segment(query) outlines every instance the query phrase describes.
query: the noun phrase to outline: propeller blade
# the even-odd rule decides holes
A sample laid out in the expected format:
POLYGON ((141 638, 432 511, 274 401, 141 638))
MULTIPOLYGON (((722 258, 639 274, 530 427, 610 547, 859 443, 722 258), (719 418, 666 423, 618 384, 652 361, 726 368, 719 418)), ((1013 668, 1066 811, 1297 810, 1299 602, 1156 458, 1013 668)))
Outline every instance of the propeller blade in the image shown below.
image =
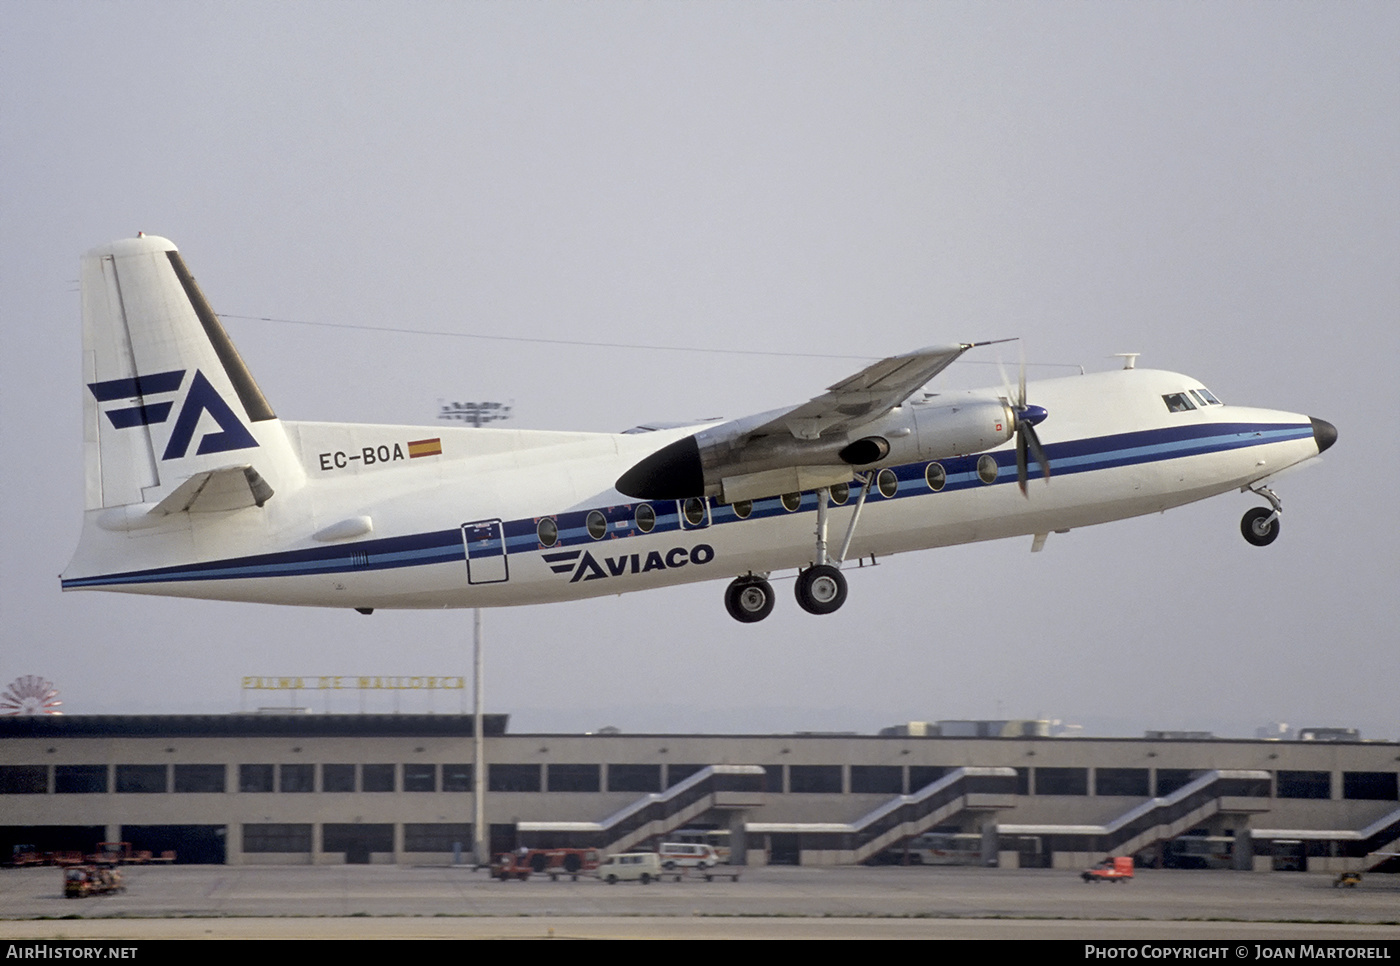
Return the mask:
POLYGON ((1016 434, 1016 446, 1017 478, 1018 486, 1023 496, 1028 498, 1028 490, 1027 485, 1028 475, 1026 437, 1019 427, 1016 434))
POLYGON ((1023 422, 1018 430, 1018 448, 1023 437, 1029 445, 1030 451, 1040 466, 1044 478, 1047 482, 1051 475, 1051 467, 1044 450, 1039 440, 1033 425, 1028 422, 1023 422))

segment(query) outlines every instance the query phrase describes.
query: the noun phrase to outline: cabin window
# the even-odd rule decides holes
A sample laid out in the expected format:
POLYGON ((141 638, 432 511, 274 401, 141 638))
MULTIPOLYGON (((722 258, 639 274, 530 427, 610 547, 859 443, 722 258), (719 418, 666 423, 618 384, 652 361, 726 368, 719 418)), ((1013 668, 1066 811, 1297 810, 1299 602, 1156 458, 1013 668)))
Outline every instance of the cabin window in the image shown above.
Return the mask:
POLYGON ((1163 395, 1163 399, 1169 411, 1175 413, 1193 410, 1197 408, 1186 393, 1173 393, 1163 395))
POLYGON ((603 513, 597 510, 592 510, 587 516, 586 524, 589 535, 596 540, 601 539, 606 535, 607 527, 607 521, 603 513))
POLYGON ((849 484, 845 483, 839 483, 829 488, 829 493, 831 502, 836 505, 844 505, 849 498, 849 484))
POLYGON ((637 528, 644 533, 649 533, 654 529, 656 522, 656 517, 655 510, 648 504, 642 504, 637 506, 634 517, 637 528))
POLYGON ((927 484, 932 491, 937 492, 942 490, 946 484, 946 471, 940 463, 936 462, 932 462, 927 466, 925 475, 927 484))
POLYGON ((740 519, 746 519, 751 515, 753 507, 752 501, 745 500, 734 503, 731 507, 736 517, 740 519))
POLYGON ((789 493, 781 495, 781 501, 784 508, 790 512, 798 510, 801 504, 801 492, 797 493, 789 493))
POLYGON ((877 476, 877 486, 883 497, 890 498, 895 496, 898 490, 898 480, 894 472, 889 469, 882 469, 877 476))
POLYGON ((979 459, 977 465, 977 473, 982 482, 989 484, 995 483, 999 473, 999 467, 995 458, 988 454, 984 454, 979 459))
POLYGON ((537 525, 537 538, 542 547, 553 547, 558 541, 558 530, 556 522, 551 517, 545 517, 540 519, 537 525))
POLYGON ((699 498, 692 498, 685 499, 682 509, 685 521, 692 527, 698 527, 704 524, 706 516, 706 502, 699 498))

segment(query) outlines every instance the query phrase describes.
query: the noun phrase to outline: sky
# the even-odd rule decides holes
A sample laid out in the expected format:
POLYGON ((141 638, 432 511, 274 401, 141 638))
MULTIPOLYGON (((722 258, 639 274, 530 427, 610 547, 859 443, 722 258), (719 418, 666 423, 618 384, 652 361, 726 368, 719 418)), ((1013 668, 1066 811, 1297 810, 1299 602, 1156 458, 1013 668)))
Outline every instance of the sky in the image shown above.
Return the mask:
MULTIPOLYGON (((488 710, 510 713, 512 731, 871 731, 896 722, 953 718, 1054 718, 1102 736, 1181 728, 1247 737, 1266 724, 1359 727, 1365 737, 1397 738, 1397 445, 1393 419, 1400 333, 1400 7, 1393 3, 736 3, 119 3, 11 1, 0 6, 0 590, 0 685, 30 673, 53 680, 67 713, 226 713, 294 699, 239 690, 244 676, 470 674, 470 611, 354 613, 59 590, 58 576, 77 543, 82 505, 79 255, 140 230, 174 239, 279 416, 295 419, 432 425, 442 401, 508 400, 516 427, 616 431, 647 421, 743 415, 803 401, 874 359, 930 344, 1021 337, 1034 378, 1117 367, 1114 352, 1199 378, 1225 401, 1300 412, 1333 422, 1340 440, 1315 467, 1282 478, 1283 536, 1262 551, 1241 540, 1238 518, 1259 499, 1234 493, 1162 514, 1056 535, 1034 556, 1028 538, 895 556, 853 573, 844 609, 819 619, 798 610, 784 581, 771 619, 742 627, 724 613, 721 581, 611 598, 485 612, 488 710)), ((301 694, 313 711, 463 711, 462 694, 301 694)), ((998 385, 995 357, 983 349, 938 378, 943 386, 998 385)))

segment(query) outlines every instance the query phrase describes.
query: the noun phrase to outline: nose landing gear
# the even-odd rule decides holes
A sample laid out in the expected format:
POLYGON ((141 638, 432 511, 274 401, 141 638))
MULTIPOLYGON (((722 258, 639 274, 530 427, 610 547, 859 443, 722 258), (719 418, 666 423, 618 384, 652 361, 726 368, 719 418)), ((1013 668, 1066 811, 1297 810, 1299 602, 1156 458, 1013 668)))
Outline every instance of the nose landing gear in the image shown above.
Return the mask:
POLYGON ((1281 500, 1269 487, 1261 485, 1248 487, 1250 491, 1268 499, 1273 508, 1255 507, 1246 512, 1241 521, 1241 532, 1247 542, 1254 546, 1267 546, 1276 540, 1280 531, 1281 500))

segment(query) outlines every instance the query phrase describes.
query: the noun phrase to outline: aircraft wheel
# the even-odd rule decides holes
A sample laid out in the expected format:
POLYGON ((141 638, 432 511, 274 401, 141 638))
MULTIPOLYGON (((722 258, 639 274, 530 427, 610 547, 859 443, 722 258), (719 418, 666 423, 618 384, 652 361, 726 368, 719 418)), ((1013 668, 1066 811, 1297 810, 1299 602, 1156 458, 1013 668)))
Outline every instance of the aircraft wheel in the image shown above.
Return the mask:
POLYGON ((838 569, 829 565, 816 565, 798 574, 795 589, 798 604, 807 612, 818 615, 830 614, 839 609, 845 601, 847 594, 847 585, 844 577, 838 569))
POLYGON ((1255 546, 1266 546, 1272 543, 1278 537, 1280 529, 1280 520, 1276 517, 1270 522, 1266 522, 1271 515, 1272 511, 1264 507, 1255 507, 1244 514, 1241 523, 1241 531, 1246 541, 1255 546))
POLYGON ((764 619, 771 614, 774 607, 774 592, 769 582, 761 578, 749 576, 737 578, 727 587, 725 594, 726 609, 733 618, 744 623, 755 623, 764 619))

